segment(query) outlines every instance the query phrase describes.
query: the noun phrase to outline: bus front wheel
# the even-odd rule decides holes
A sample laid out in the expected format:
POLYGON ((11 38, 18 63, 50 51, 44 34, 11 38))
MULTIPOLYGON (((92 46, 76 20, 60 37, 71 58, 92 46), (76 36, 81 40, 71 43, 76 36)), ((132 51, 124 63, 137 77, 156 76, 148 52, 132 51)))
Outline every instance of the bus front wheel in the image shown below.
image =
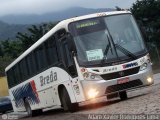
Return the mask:
POLYGON ((68 93, 66 89, 67 88, 63 88, 60 94, 61 103, 64 110, 64 111, 68 111, 73 112, 77 111, 78 107, 78 103, 71 103, 71 101, 68 93))
POLYGON ((126 100, 128 97, 127 96, 127 92, 125 91, 121 91, 123 92, 119 92, 120 99, 122 100, 126 100))

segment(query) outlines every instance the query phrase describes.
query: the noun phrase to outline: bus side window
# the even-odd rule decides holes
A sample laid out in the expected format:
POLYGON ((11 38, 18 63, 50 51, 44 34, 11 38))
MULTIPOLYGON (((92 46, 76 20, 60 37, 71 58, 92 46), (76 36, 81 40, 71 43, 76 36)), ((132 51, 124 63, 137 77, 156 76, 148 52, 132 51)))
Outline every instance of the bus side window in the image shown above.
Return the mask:
POLYGON ((13 81, 13 85, 11 86, 15 86, 18 82, 17 83, 18 80, 16 67, 15 65, 13 68, 13 79, 14 77, 13 81))
POLYGON ((19 75, 18 64, 15 66, 14 72, 15 74, 15 83, 19 83, 17 82, 21 79, 19 79, 19 75))
POLYGON ((35 75, 37 72, 38 67, 37 66, 37 62, 35 58, 35 54, 34 51, 28 56, 30 56, 30 60, 32 69, 32 75, 35 75))
POLYGON ((9 88, 10 88, 14 86, 14 78, 13 69, 12 68, 8 71, 7 72, 7 76, 9 88))
POLYGON ((36 70, 33 60, 32 54, 29 54, 29 56, 27 56, 27 62, 29 74, 30 77, 34 75, 32 74, 34 74, 36 70))
POLYGON ((24 82, 23 81, 23 69, 21 69, 20 65, 20 61, 17 65, 18 75, 18 83, 24 82))
POLYGON ((56 43, 54 36, 52 36, 44 43, 45 47, 46 57, 47 55, 48 66, 54 65, 54 64, 58 63, 58 57, 56 43))
POLYGON ((20 63, 20 72, 22 77, 22 81, 25 81, 27 79, 28 73, 26 61, 25 57, 20 63))
POLYGON ((37 62, 38 66, 38 70, 39 72, 43 70, 47 67, 47 61, 45 52, 45 48, 44 48, 43 44, 39 46, 35 51, 33 56, 36 56, 36 61, 35 65, 37 62))
POLYGON ((24 77, 24 71, 23 73, 24 69, 22 66, 22 61, 19 62, 19 66, 21 77, 21 81, 23 81, 24 77))

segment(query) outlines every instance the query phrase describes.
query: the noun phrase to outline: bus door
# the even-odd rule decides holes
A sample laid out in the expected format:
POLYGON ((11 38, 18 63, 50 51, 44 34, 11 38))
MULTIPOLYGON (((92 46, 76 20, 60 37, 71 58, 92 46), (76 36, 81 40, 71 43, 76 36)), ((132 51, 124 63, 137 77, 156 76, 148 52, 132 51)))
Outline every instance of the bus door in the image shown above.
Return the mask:
POLYGON ((65 69, 72 78, 73 76, 73 78, 77 76, 76 68, 75 65, 74 61, 73 56, 69 49, 69 43, 65 34, 63 36, 59 38, 60 45, 59 43, 60 47, 60 52, 62 59, 65 69))

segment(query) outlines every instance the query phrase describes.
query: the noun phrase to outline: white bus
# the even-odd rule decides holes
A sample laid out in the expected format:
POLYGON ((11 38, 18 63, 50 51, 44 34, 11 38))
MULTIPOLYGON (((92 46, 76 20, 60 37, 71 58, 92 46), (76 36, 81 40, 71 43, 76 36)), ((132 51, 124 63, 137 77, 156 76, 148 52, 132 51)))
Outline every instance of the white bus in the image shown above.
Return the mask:
POLYGON ((62 107, 64 110, 75 111, 78 106, 78 103, 104 96, 111 98, 118 95, 122 100, 127 99, 127 90, 146 86, 153 84, 152 70, 150 58, 148 52, 144 43, 143 38, 132 15, 129 11, 116 11, 112 12, 97 13, 73 18, 62 21, 59 23, 27 50, 5 69, 7 76, 9 88, 9 92, 14 110, 15 111, 27 111, 28 115, 32 116, 42 111, 43 109, 51 107, 62 107))

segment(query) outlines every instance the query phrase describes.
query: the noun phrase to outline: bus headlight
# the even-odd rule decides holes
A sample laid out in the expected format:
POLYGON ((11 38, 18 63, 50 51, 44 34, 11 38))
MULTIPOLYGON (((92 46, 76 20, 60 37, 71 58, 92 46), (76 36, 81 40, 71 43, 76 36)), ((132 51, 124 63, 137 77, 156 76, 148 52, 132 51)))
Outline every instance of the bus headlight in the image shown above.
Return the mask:
POLYGON ((101 76, 93 73, 86 72, 82 74, 84 75, 83 76, 85 80, 102 80, 101 76))
POLYGON ((147 62, 152 64, 151 61, 150 56, 151 55, 147 54, 147 62))
POLYGON ((150 77, 147 78, 148 83, 150 83, 150 85, 153 81, 154 80, 150 77))
POLYGON ((91 88, 92 89, 89 89, 88 93, 88 97, 91 99, 96 97, 97 96, 99 92, 95 89, 91 88))
POLYGON ((101 76, 97 74, 93 73, 87 71, 87 69, 83 68, 82 67, 81 72, 83 76, 84 80, 102 80, 101 76))
POLYGON ((140 71, 142 71, 146 69, 147 67, 147 63, 143 63, 140 67, 140 71))

